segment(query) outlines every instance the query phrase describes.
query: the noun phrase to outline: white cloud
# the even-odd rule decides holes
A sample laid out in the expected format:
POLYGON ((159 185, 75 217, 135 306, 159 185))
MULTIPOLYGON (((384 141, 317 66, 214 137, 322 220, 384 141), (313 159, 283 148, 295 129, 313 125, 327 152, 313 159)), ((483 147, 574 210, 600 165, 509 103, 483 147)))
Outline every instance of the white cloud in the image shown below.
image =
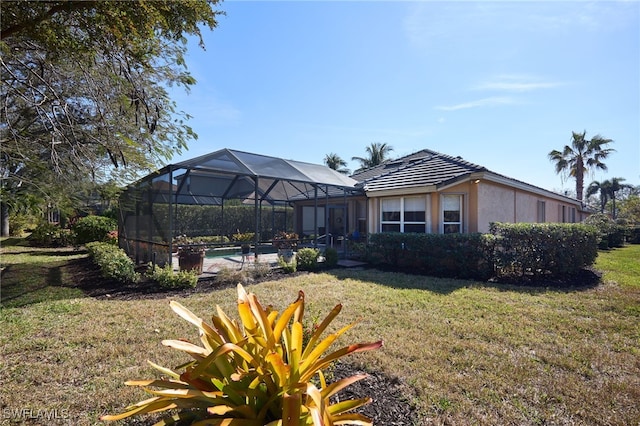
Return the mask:
POLYGON ((465 109, 485 107, 492 107, 504 105, 515 104, 516 102, 513 98, 507 97, 490 97, 482 99, 448 106, 438 106, 434 109, 445 111, 455 111, 465 109))
POLYGON ((500 75, 493 79, 479 84, 472 88, 475 90, 486 90, 495 91, 518 92, 525 92, 543 89, 548 89, 563 86, 565 83, 557 82, 543 81, 535 77, 523 75, 500 75))
POLYGON ((576 1, 560 2, 553 0, 530 2, 518 2, 500 1, 494 2, 461 0, 445 2, 439 1, 420 1, 410 3, 403 24, 403 31, 411 45, 417 47, 435 47, 446 41, 457 40, 472 40, 476 37, 495 32, 508 35, 525 33, 534 34, 553 34, 564 35, 581 31, 610 31, 631 25, 637 17, 638 9, 637 0, 588 2, 580 0, 576 1))

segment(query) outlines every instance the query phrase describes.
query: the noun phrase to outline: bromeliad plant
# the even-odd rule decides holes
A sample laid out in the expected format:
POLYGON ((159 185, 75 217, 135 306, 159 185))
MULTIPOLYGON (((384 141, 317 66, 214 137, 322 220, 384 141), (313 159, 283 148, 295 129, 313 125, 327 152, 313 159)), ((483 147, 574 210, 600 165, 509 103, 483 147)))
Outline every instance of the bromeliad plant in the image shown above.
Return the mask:
POLYGON ((163 345, 186 352, 194 359, 176 369, 184 369, 181 373, 150 363, 169 379, 127 381, 127 385, 142 387, 154 397, 128 407, 123 414, 102 416, 102 420, 119 420, 133 415, 179 409, 178 413, 164 418, 158 424, 169 424, 181 420, 190 420, 195 425, 263 426, 335 425, 339 424, 372 425, 369 418, 351 411, 370 402, 371 398, 366 398, 333 402, 331 397, 354 382, 363 379, 367 375, 356 375, 328 385, 322 371, 335 361, 349 354, 380 348, 383 342, 349 345, 325 355, 331 345, 354 324, 348 325, 323 338, 323 333, 342 309, 338 304, 314 330, 310 337, 303 339, 304 292, 300 291, 297 300, 286 308, 281 314, 270 307, 263 307, 253 293, 247 293, 241 284, 237 286, 240 323, 230 319, 217 305, 217 314, 212 317, 213 326, 208 324, 174 300, 169 305, 175 313, 198 328, 202 347, 183 340, 164 340, 163 345))

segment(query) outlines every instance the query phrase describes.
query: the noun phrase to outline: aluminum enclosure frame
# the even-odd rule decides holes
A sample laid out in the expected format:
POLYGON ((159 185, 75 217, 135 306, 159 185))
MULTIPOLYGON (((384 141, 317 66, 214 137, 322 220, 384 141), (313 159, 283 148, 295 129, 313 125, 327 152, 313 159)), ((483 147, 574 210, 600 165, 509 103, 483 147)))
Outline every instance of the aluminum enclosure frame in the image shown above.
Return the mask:
MULTIPOLYGON (((284 209, 285 225, 290 214, 287 209, 292 209, 296 202, 312 202, 317 206, 320 199, 328 209, 329 200, 363 193, 356 181, 325 166, 228 149, 224 149, 189 160, 168 165, 128 186, 120 197, 119 232, 119 245, 138 263, 164 264, 171 261, 171 253, 176 248, 175 240, 179 233, 178 206, 218 206, 221 213, 221 230, 225 229, 224 219, 225 205, 253 207, 254 251, 268 242, 276 229, 275 220, 276 211, 280 212, 284 209), (262 218, 265 206, 272 209, 273 225, 269 236, 263 231, 262 218)), ((321 226, 315 216, 315 236, 321 226)), ((217 246, 216 242, 209 242, 207 246, 217 246)), ((220 246, 225 245, 221 235, 220 246)))

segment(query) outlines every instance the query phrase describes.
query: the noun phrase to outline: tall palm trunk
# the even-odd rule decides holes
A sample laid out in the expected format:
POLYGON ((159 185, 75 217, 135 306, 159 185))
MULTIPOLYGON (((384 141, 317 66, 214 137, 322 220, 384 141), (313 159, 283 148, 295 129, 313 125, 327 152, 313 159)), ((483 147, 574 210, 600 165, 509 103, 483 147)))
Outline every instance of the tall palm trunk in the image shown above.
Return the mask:
POLYGON ((1 223, 0 236, 9 236, 10 231, 9 214, 9 209, 8 204, 4 202, 0 202, 0 211, 1 223))
POLYGON ((582 202, 583 198, 584 182, 584 166, 578 166, 575 173, 576 175, 576 198, 580 201, 582 202))

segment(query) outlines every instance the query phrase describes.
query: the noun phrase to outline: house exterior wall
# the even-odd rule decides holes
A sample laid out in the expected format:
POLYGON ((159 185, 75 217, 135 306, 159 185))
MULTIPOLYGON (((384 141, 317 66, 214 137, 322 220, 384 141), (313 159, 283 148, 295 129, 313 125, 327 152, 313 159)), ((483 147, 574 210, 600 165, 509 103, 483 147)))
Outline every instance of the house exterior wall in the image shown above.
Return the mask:
POLYGON ((381 201, 387 198, 425 196, 427 203, 427 227, 426 232, 437 233, 443 233, 443 196, 448 195, 457 195, 462 197, 462 232, 467 233, 476 232, 487 233, 492 222, 516 223, 521 222, 529 223, 546 222, 579 222, 583 219, 575 204, 521 188, 490 181, 486 179, 472 179, 444 188, 439 191, 419 193, 414 190, 405 195, 401 191, 381 197, 370 193, 368 199, 367 232, 372 233, 381 232, 381 201), (544 211, 541 217, 540 208, 544 211))
POLYGON ((477 213, 478 221, 477 232, 489 232, 490 222, 525 223, 551 222, 560 223, 580 222, 581 218, 575 204, 560 201, 551 197, 483 180, 478 186, 478 197, 479 201, 477 213), (540 208, 544 209, 544 216, 540 217, 540 208))
POLYGON ((367 230, 368 233, 375 233, 380 232, 380 208, 379 197, 372 197, 367 200, 368 203, 367 230))
POLYGON ((479 197, 480 201, 478 206, 477 221, 477 232, 488 232, 490 223, 493 222, 516 222, 517 193, 515 189, 486 182, 480 182, 478 186, 479 197))

